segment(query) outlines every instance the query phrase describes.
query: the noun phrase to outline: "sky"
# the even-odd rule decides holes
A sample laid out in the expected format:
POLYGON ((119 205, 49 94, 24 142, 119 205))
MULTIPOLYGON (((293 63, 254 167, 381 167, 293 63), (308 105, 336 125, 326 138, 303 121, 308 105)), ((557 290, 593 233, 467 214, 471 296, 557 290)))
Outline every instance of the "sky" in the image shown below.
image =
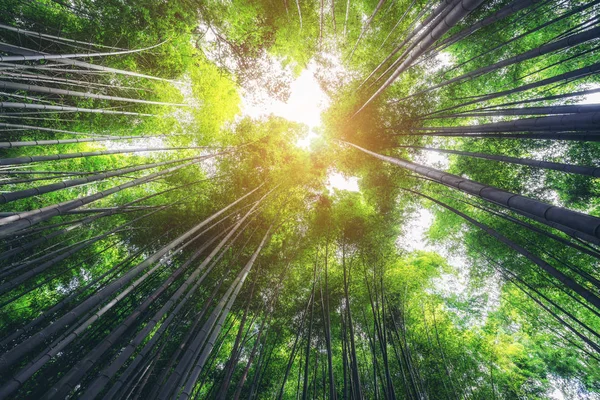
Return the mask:
MULTIPOLYGON (((578 104, 596 104, 600 103, 600 93, 591 93, 593 94, 586 95, 583 101, 582 101, 578 104)), ((600 88, 600 86, 598 87, 593 87, 593 89, 595 89, 600 88)))
POLYGON ((329 107, 330 103, 329 97, 324 93, 315 77, 316 65, 314 61, 311 61, 298 77, 290 83, 290 95, 287 102, 283 102, 267 95, 266 93, 261 96, 257 96, 254 92, 253 97, 247 96, 243 96, 242 101, 242 115, 257 118, 265 117, 272 114, 295 122, 302 123, 308 126, 311 132, 315 135, 314 130, 321 126, 321 113, 329 107), (255 102, 251 99, 259 99, 255 102))
POLYGON ((347 176, 341 173, 334 170, 330 170, 328 174, 328 179, 326 185, 326 187, 331 194, 336 190, 345 190, 355 192, 359 192, 358 178, 353 176, 347 176))

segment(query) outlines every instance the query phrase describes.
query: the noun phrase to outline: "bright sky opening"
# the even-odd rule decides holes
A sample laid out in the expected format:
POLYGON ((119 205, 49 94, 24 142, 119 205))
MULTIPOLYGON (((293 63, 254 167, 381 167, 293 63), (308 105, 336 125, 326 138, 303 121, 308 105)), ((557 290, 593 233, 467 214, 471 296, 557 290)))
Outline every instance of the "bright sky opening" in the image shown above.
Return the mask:
POLYGON ((309 130, 308 134, 303 138, 297 141, 296 145, 308 150, 313 139, 319 136, 316 132, 316 128, 321 127, 321 113, 330 105, 330 99, 321 88, 315 76, 317 66, 315 62, 311 61, 298 77, 290 85, 290 95, 286 103, 269 96, 262 96, 261 101, 257 102, 250 102, 246 96, 243 100, 243 114, 255 118, 265 117, 271 115, 279 116, 288 120, 304 124, 308 126, 309 130))
MULTIPOLYGON (((600 103, 600 92, 598 93, 594 93, 586 95, 583 100, 583 101, 577 104, 596 104, 600 103)), ((593 89, 597 89, 600 88, 595 86, 593 89)))
POLYGON ((336 190, 345 190, 353 192, 359 192, 358 177, 347 177, 341 173, 334 171, 329 171, 328 176, 326 187, 331 194, 336 190))

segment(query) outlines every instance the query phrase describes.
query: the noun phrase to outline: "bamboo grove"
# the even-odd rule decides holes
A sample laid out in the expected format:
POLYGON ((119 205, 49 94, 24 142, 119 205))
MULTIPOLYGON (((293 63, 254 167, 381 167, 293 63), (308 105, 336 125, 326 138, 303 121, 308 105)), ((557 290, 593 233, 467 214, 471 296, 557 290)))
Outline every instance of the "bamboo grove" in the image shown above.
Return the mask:
POLYGON ((39 399, 495 399, 598 398, 600 391, 600 147, 600 88, 600 5, 598 0, 231 0, 122 1, 0 0, 0 398, 39 399), (309 67, 331 101, 309 149, 296 145, 310 129, 304 124, 273 115, 256 118, 244 113, 248 98, 262 90, 281 103, 289 100, 292 81, 309 67), (327 183, 334 173, 357 178, 359 190, 332 189, 327 183), (426 247, 409 244, 424 231, 426 247))

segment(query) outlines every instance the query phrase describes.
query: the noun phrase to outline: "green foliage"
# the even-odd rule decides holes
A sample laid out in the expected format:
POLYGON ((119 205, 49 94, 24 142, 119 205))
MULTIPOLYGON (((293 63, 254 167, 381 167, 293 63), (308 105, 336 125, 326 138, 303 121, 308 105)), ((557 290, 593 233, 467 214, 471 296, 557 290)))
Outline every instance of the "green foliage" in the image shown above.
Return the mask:
MULTIPOLYGON (((1 166, 3 193, 32 190, 23 198, 0 206, 8 219, 0 220, 0 321, 1 351, 9 353, 92 299, 99 301, 34 345, 7 369, 0 370, 1 382, 17 382, 16 398, 40 398, 55 385, 69 391, 62 397, 83 397, 101 380, 100 396, 122 383, 118 396, 149 398, 167 387, 170 373, 199 362, 203 347, 207 355, 189 394, 201 398, 264 398, 329 397, 330 382, 339 398, 394 398, 545 399, 563 382, 565 393, 592 399, 600 392, 600 369, 597 349, 600 327, 598 310, 562 282, 456 213, 422 196, 433 197, 501 234, 595 295, 599 287, 597 247, 495 204, 473 197, 350 147, 348 143, 419 164, 436 164, 420 146, 592 166, 600 162, 597 142, 422 136, 423 131, 515 120, 513 116, 428 115, 449 108, 452 113, 580 90, 598 82, 598 74, 487 100, 482 95, 509 90, 598 62, 597 39, 425 92, 431 86, 525 52, 576 30, 599 10, 596 6, 538 29, 539 26, 585 2, 537 2, 444 48, 427 52, 367 107, 357 112, 387 77, 377 78, 390 64, 364 80, 410 33, 426 1, 387 1, 366 27, 379 1, 212 0, 208 1, 1 1, 1 23, 76 40, 134 50, 165 42, 149 51, 82 61, 159 77, 154 80, 110 73, 80 74, 73 65, 49 62, 30 63, 50 70, 23 70, 80 82, 21 80, 2 73, 4 80, 172 104, 162 105, 20 91, 0 95, 2 101, 132 112, 138 115, 79 113, 0 114, 1 121, 48 129, 3 129, 3 142, 137 135, 143 139, 2 148, 1 159, 141 148, 183 147, 176 151, 127 152, 1 166), (243 114, 247 93, 261 84, 273 99, 287 100, 290 83, 278 73, 286 70, 296 77, 312 62, 321 69, 317 79, 332 101, 309 151, 296 144, 309 133, 309 127, 273 115, 256 119, 243 114), (47 347, 59 349, 65 336, 68 342, 23 381, 11 378, 47 347), (326 183, 335 171, 359 179, 359 192, 329 188, 326 183), (147 169, 89 182, 71 180, 144 164, 147 169), (141 264, 196 226, 194 233, 147 264, 141 264), (30 226, 4 235, 2 228, 20 219, 30 226), (113 281, 129 279, 104 299, 100 296, 113 281), (62 205, 94 196, 94 201, 63 211, 62 205), (249 275, 236 292, 234 282, 246 265, 249 275), (46 185, 55 185, 54 190, 39 194, 46 185), (422 217, 431 214, 433 219, 427 227, 422 217)), ((597 178, 453 154, 435 166, 458 176, 593 215, 600 215, 597 178)), ((108 50, 0 30, 1 41, 56 54, 108 50)), ((509 0, 485 3, 442 36, 446 39, 508 5, 509 0)), ((573 102, 569 99, 532 101, 524 106, 546 106, 573 102)))

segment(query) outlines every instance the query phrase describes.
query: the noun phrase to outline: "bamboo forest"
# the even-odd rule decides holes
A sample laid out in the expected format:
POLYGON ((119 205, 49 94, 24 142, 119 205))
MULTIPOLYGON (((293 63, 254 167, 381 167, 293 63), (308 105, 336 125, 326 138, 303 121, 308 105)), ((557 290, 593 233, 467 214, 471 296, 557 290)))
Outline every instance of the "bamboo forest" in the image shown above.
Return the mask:
POLYGON ((600 399, 600 0, 0 0, 0 399, 295 399, 405 399, 409 400, 600 399))

